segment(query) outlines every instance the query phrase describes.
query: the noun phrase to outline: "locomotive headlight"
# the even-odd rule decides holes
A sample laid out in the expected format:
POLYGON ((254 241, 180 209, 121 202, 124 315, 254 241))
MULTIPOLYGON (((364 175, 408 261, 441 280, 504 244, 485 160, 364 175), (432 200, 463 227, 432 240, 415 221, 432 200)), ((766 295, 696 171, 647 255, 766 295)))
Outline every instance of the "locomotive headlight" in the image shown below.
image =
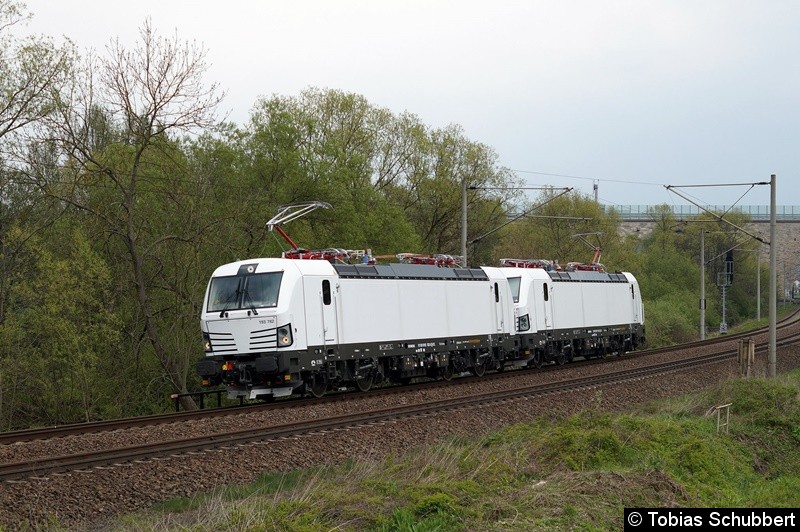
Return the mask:
POLYGON ((293 341, 292 336, 291 329, 291 325, 287 325, 278 328, 277 333, 277 339, 279 347, 286 347, 291 345, 293 341))
POLYGON ((211 344, 209 335, 203 331, 202 335, 203 341, 203 347, 205 352, 211 352, 213 349, 211 344))

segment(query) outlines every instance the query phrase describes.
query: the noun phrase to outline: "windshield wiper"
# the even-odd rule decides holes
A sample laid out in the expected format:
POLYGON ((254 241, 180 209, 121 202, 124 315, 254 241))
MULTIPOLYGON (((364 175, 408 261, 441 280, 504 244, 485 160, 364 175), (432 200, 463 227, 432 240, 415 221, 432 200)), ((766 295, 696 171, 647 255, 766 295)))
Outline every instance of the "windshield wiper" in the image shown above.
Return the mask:
POLYGON ((255 306, 255 303, 249 294, 249 291, 246 287, 243 291, 243 302, 247 301, 248 302, 250 303, 250 307, 248 307, 252 312, 254 315, 258 315, 258 313, 255 306))
POLYGON ((221 318, 225 317, 225 313, 229 310, 231 304, 237 302, 239 298, 241 292, 238 288, 228 296, 224 303, 225 303, 219 315, 220 319, 221 318))

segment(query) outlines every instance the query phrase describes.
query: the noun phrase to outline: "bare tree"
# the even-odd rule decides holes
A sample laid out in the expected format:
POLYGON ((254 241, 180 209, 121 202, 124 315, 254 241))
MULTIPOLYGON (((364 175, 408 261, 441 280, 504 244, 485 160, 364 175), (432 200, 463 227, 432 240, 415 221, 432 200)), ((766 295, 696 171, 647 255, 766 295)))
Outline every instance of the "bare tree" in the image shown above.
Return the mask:
POLYGON ((23 6, 14 0, 0 0, 0 139, 43 117, 52 111, 50 93, 52 89, 65 82, 70 73, 71 67, 75 59, 74 47, 68 42, 62 46, 55 46, 51 38, 40 36, 31 36, 16 40, 11 33, 12 28, 20 25, 30 17, 23 6))
MULTIPOLYGON (((216 124, 215 110, 223 96, 216 84, 205 85, 203 77, 207 69, 205 48, 196 44, 181 41, 177 35, 167 38, 157 35, 148 19, 141 28, 137 45, 129 50, 116 40, 107 47, 106 57, 90 56, 75 82, 65 87, 58 96, 58 116, 51 119, 42 134, 56 142, 66 154, 63 167, 72 177, 65 181, 40 183, 46 192, 64 202, 94 215, 110 234, 122 241, 129 260, 131 279, 146 338, 176 391, 186 392, 187 364, 169 348, 157 321, 159 309, 154 308, 152 270, 159 270, 157 250, 173 243, 189 241, 199 228, 154 226, 150 222, 142 191, 153 178, 153 167, 172 156, 163 150, 177 135, 201 131, 216 124), (98 141, 98 128, 107 128, 110 123, 115 132, 114 142, 118 149, 111 154, 98 141), (81 191, 83 186, 104 186, 107 201, 99 203, 81 191)), ((186 407, 194 406, 188 399, 186 407)))

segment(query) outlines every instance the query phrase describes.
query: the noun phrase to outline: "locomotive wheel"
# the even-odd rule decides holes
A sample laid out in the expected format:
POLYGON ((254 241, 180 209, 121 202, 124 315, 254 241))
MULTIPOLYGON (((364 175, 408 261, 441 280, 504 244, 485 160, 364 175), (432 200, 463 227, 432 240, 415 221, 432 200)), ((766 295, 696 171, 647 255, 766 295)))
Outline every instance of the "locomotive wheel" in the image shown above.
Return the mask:
POLYGON ((450 381, 453 377, 454 372, 452 365, 448 364, 447 366, 441 367, 439 369, 439 374, 444 381, 450 381))
POLYGON ((532 359, 529 363, 529 366, 531 366, 537 369, 541 368, 542 364, 542 357, 540 352, 539 351, 535 351, 532 359))
POLYGON ((354 381, 357 389, 362 392, 366 392, 370 390, 373 384, 374 380, 374 373, 375 372, 371 371, 362 377, 356 377, 354 381))
POLYGON ((563 351, 559 351, 556 356, 555 359, 557 365, 562 366, 566 363, 566 357, 563 351))
POLYGON ((305 387, 306 391, 316 398, 320 398, 325 395, 327 388, 327 383, 325 379, 319 374, 315 372, 310 378, 305 381, 305 387))
POLYGON ((473 365, 472 370, 473 374, 478 377, 482 377, 485 374, 486 370, 486 363, 484 362, 479 362, 475 361, 477 362, 473 365))

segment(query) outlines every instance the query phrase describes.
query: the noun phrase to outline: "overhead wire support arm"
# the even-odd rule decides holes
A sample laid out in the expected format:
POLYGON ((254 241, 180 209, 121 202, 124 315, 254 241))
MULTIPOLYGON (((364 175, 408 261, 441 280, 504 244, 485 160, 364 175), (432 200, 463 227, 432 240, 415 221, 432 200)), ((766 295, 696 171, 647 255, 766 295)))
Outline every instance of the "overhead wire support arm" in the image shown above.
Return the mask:
POLYGON ((752 183, 725 183, 721 184, 717 183, 711 184, 699 184, 677 185, 665 185, 666 189, 677 188, 694 188, 717 187, 746 186, 751 186, 770 185, 770 182, 756 182, 752 183))
MULTIPOLYGON (((710 215, 719 221, 731 226, 737 230, 764 244, 770 245, 769 241, 765 240, 762 236, 754 234, 741 227, 740 227, 714 212, 704 207, 678 191, 674 185, 665 185, 665 188, 691 203, 706 213, 710 215)), ((681 185, 680 188, 706 186, 732 186, 730 185, 681 185)), ((770 183, 746 183, 745 185, 755 185, 768 184, 770 183)))

